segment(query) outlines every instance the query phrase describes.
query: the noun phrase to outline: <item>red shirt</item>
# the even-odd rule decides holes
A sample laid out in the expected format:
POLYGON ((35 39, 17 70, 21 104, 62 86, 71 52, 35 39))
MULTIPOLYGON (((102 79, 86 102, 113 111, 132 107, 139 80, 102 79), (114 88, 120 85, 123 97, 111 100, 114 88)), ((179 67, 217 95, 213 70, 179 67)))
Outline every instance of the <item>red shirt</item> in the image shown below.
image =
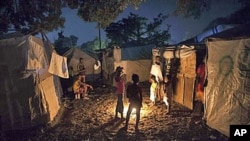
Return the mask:
POLYGON ((200 64, 197 70, 197 74, 199 77, 199 81, 197 82, 201 83, 204 83, 205 77, 205 64, 200 64))
POLYGON ((124 85, 124 80, 120 77, 119 76, 118 81, 116 85, 116 93, 119 94, 124 94, 125 84, 124 85))

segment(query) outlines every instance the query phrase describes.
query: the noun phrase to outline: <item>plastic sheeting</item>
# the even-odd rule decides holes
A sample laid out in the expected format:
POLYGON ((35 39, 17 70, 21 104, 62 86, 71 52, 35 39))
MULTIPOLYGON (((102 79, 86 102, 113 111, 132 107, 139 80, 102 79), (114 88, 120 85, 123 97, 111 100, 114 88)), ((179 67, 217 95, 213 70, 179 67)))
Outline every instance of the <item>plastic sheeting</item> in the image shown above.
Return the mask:
POLYGON ((175 47, 178 49, 174 50, 167 50, 163 52, 163 57, 166 58, 175 58, 173 57, 178 58, 184 58, 190 56, 194 51, 195 53, 194 46, 189 46, 191 47, 184 45, 183 45, 179 47, 175 47))
POLYGON ((146 46, 141 46, 133 47, 121 48, 121 60, 136 60, 151 59, 152 55, 152 49, 155 48, 155 45, 148 45, 146 46))
POLYGON ((184 52, 190 55, 184 55, 183 58, 180 58, 180 71, 177 75, 177 82, 175 91, 174 96, 174 101, 184 105, 185 106, 190 109, 193 109, 193 95, 195 90, 194 87, 196 76, 196 53, 193 51, 195 50, 189 50, 184 52))
POLYGON ((208 84, 205 88, 205 116, 207 121, 207 125, 219 131, 229 137, 230 125, 240 124, 250 124, 250 111, 249 107, 250 103, 250 39, 249 39, 212 41, 207 42, 208 53, 207 68, 207 74, 208 84))
MULTIPOLYGON (((179 65, 175 67, 179 67, 179 71, 176 76, 176 78, 172 78, 173 88, 173 100, 178 103, 179 103, 192 110, 193 108, 193 97, 195 89, 194 88, 196 76, 196 51, 194 50, 194 46, 190 46, 183 45, 179 46, 172 46, 166 47, 164 51, 163 52, 163 57, 165 58, 166 68, 165 68, 167 73, 171 73, 170 72, 171 63, 170 60, 175 57, 180 59, 180 65, 179 65)), ((172 74, 170 74, 174 76, 176 75, 172 74)))
POLYGON ((140 79, 140 81, 147 81, 149 80, 149 76, 152 63, 152 49, 156 46, 150 45, 146 46, 134 47, 121 48, 117 48, 113 49, 113 59, 106 59, 109 57, 106 57, 105 63, 107 64, 111 64, 108 62, 112 61, 111 63, 115 64, 113 65, 108 65, 110 66, 114 66, 103 70, 106 72, 114 72, 117 66, 122 66, 125 74, 126 74, 126 79, 127 81, 131 81, 131 77, 133 73, 137 73, 139 75, 140 79), (112 69, 113 70, 108 70, 108 69, 112 69))
POLYGON ((121 66, 124 68, 123 70, 126 75, 126 80, 131 82, 131 78, 133 73, 137 73, 140 77, 140 81, 148 81, 149 79, 150 70, 152 63, 152 59, 151 61, 152 55, 152 51, 153 45, 149 45, 147 46, 132 47, 122 48, 115 48, 105 54, 104 53, 103 62, 103 73, 105 78, 110 81, 113 81, 113 74, 115 71, 116 67, 121 66))
POLYGON ((46 123, 53 120, 59 109, 60 105, 59 105, 61 93, 62 93, 61 86, 56 79, 59 79, 55 76, 49 75, 42 75, 44 74, 48 74, 47 69, 49 60, 45 50, 46 50, 41 40, 32 36, 24 36, 22 37, 12 38, 0 40, 0 106, 1 125, 4 130, 18 129, 22 129, 46 123), (40 79, 40 76, 43 76, 43 79, 40 79))
POLYGON ((126 74, 126 81, 128 82, 132 82, 132 74, 135 73, 139 75, 140 79, 141 82, 146 81, 150 80, 149 79, 150 70, 151 66, 151 60, 147 60, 143 59, 145 60, 130 61, 126 60, 128 61, 115 62, 114 64, 115 68, 118 66, 122 66, 125 68, 123 69, 125 74, 126 74))

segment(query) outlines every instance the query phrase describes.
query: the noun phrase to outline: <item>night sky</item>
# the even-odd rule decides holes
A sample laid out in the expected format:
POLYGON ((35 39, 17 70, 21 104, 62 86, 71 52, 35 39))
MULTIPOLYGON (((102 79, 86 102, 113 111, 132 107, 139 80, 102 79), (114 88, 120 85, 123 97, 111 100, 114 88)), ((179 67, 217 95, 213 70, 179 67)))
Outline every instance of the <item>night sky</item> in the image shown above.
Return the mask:
MULTIPOLYGON (((170 31, 171 37, 171 43, 177 43, 185 39, 190 38, 199 34, 202 33, 203 29, 213 20, 219 17, 224 17, 229 15, 240 7, 236 5, 234 0, 213 0, 212 6, 210 11, 203 13, 199 20, 195 20, 192 18, 185 19, 183 16, 178 16, 178 17, 170 15, 166 23, 171 25, 170 31)), ((64 31, 64 36, 68 36, 73 35, 77 36, 79 38, 77 44, 80 45, 88 41, 92 41, 94 38, 98 37, 98 30, 96 27, 96 23, 87 23, 80 19, 77 15, 77 10, 63 9, 63 15, 66 19, 64 31)), ((148 18, 149 20, 155 17, 160 13, 167 14, 171 14, 175 8, 175 0, 147 0, 146 3, 141 4, 138 10, 136 10, 132 7, 128 7, 122 14, 117 17, 116 21, 128 16, 130 12, 148 18)), ((54 32, 46 34, 52 42, 59 37, 57 33, 62 30, 60 30, 54 32)), ((101 31, 102 37, 101 35, 102 40, 105 39, 105 35, 104 31, 101 31)))

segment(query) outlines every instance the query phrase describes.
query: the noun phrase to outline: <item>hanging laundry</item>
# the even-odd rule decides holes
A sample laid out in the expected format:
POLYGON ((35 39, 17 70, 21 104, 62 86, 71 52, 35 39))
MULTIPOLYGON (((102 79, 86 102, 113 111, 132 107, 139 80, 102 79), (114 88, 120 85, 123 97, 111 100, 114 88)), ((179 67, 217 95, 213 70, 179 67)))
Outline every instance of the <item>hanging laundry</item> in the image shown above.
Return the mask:
POLYGON ((69 78, 69 76, 67 64, 67 58, 59 55, 57 53, 53 52, 52 55, 49 68, 48 72, 52 74, 56 75, 63 78, 69 78))

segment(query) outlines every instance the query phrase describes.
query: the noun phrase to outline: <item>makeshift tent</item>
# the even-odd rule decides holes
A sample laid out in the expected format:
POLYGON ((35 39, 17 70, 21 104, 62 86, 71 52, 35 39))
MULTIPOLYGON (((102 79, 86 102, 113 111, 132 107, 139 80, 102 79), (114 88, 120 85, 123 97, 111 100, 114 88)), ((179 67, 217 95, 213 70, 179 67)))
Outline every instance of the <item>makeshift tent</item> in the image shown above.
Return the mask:
POLYGON ((179 46, 171 46, 157 49, 153 49, 152 52, 153 56, 159 55, 163 57, 164 58, 163 75, 170 75, 171 77, 173 92, 173 100, 185 106, 190 109, 193 109, 193 103, 194 93, 195 89, 194 88, 196 76, 196 52, 193 46, 189 46, 181 45, 179 46))
POLYGON ((0 107, 1 125, 4 130, 9 130, 29 128, 38 125, 47 123, 53 120, 57 114, 60 107, 60 99, 62 92, 60 82, 57 76, 48 73, 49 63, 52 51, 48 43, 43 44, 45 43, 38 38, 31 36, 25 36, 0 40, 0 107))
POLYGON ((112 51, 111 56, 108 55, 103 57, 103 70, 104 74, 107 74, 112 75, 109 73, 113 73, 115 71, 116 67, 121 66, 124 68, 124 72, 126 75, 126 80, 128 81, 132 81, 131 78, 133 73, 137 73, 139 75, 140 79, 140 81, 148 81, 149 79, 150 69, 152 61, 152 57, 151 50, 156 46, 152 45, 147 45, 149 46, 128 47, 124 48, 114 48, 112 51))
MULTIPOLYGON (((250 98, 250 78, 249 80, 250 72, 249 68, 250 64, 250 24, 244 24, 229 29, 211 36, 204 37, 205 43, 205 49, 202 44, 202 47, 200 48, 196 46, 200 44, 190 42, 186 42, 186 44, 195 46, 196 53, 197 57, 202 58, 198 52, 205 52, 206 57, 207 59, 205 63, 206 69, 207 86, 205 87, 204 96, 204 115, 206 122, 206 124, 212 128, 217 130, 227 136, 229 136, 230 129, 230 125, 234 125, 236 124, 243 125, 250 124, 250 114, 249 110, 250 98)), ((178 89, 178 83, 183 83, 180 78, 180 74, 177 74, 177 92, 188 87, 184 85, 179 85, 178 89)), ((185 97, 182 99, 187 101, 193 98, 192 97, 185 97)), ((174 101, 176 101, 186 106, 185 102, 180 102, 179 98, 174 101)), ((202 61, 196 59, 196 63, 201 62, 202 61)), ((180 63, 180 67, 182 67, 184 63, 180 63)), ((192 92, 196 92, 195 88, 192 92)), ((182 97, 180 96, 174 96, 177 97, 182 97)))
POLYGON ((67 57, 68 61, 68 67, 71 72, 71 74, 70 72, 71 77, 76 75, 78 74, 77 70, 77 66, 79 62, 79 58, 83 58, 83 60, 86 70, 86 80, 92 80, 93 76, 95 75, 99 75, 101 71, 101 66, 100 61, 99 61, 97 56, 93 55, 89 55, 88 53, 84 52, 78 48, 74 47, 73 47, 68 50, 68 51, 63 54, 63 56, 67 57))
POLYGON ((250 103, 250 41, 250 34, 249 26, 250 24, 246 24, 224 32, 218 34, 207 39, 206 45, 208 50, 207 71, 207 76, 208 84, 205 88, 205 116, 207 123, 207 125, 211 127, 228 136, 229 136, 230 132, 230 125, 245 125, 250 124, 250 111, 249 107, 250 103))

